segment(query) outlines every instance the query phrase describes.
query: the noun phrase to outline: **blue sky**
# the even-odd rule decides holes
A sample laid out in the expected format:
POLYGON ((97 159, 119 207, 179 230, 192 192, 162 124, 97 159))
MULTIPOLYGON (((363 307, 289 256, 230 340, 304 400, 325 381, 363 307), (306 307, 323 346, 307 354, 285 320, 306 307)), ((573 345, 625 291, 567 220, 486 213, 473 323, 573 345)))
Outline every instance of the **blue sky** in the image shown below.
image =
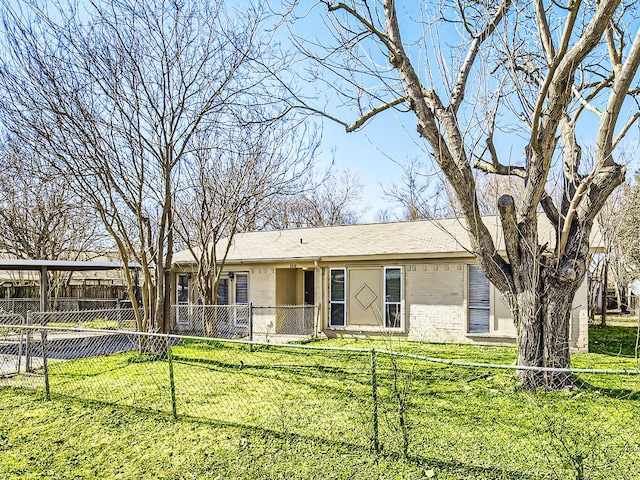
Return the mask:
MULTIPOLYGON (((382 186, 399 182, 402 175, 401 164, 413 157, 423 158, 427 161, 425 152, 414 143, 402 126, 397 116, 392 112, 385 112, 374 119, 364 128, 356 132, 346 133, 344 127, 328 120, 323 120, 323 136, 319 158, 320 163, 326 165, 335 160, 335 169, 347 169, 358 175, 363 188, 361 206, 364 210, 362 221, 369 222, 374 221, 377 211, 390 207, 382 196, 382 186)), ((413 120, 412 116, 405 114, 405 123, 413 120)), ((415 130, 415 126, 408 123, 407 127, 415 130)), ((417 135, 413 135, 415 141, 421 142, 417 135)))
MULTIPOLYGON (((318 158, 319 168, 326 167, 333 161, 336 170, 347 169, 357 175, 363 188, 361 206, 364 211, 361 221, 366 222, 374 221, 379 210, 389 207, 383 198, 381 184, 389 185, 398 183, 402 176, 401 164, 413 158, 418 158, 426 162, 430 162, 424 141, 419 138, 415 131, 415 119, 412 113, 397 113, 393 111, 387 111, 377 116, 359 131, 347 134, 342 126, 327 120, 316 119, 323 126, 322 143, 318 158)), ((505 135, 498 145, 503 155, 514 163, 521 163, 523 142, 514 135, 505 135)), ((322 38, 327 35, 326 27, 316 18, 305 23, 306 35, 322 38)), ((638 128, 634 128, 630 135, 629 148, 633 155, 629 167, 630 172, 639 167, 637 151, 638 143, 638 128)), ((446 29, 436 44, 444 56, 450 54, 446 45, 451 39, 446 37, 446 29)), ((250 0, 229 0, 228 7, 241 9, 250 0)), ((593 137, 593 131, 589 128, 578 133, 586 138, 593 137)), ((356 112, 348 112, 345 121, 355 121, 356 112)), ((410 29, 406 36, 418 38, 420 32, 410 29)), ((410 1, 398 3, 410 9, 415 5, 410 1)), ((280 32, 277 39, 286 43, 286 37, 280 32)), ((8 0, 12 5, 20 5, 20 0, 8 0)), ((280 5, 280 0, 271 0, 274 6, 280 5)), ((416 12, 404 12, 406 16, 416 12)), ((420 52, 413 52, 419 58, 420 52)), ((432 51, 428 55, 435 55, 432 51)))
MULTIPOLYGON (((327 120, 323 121, 324 130, 320 161, 329 163, 333 158, 338 169, 347 168, 359 176, 363 189, 363 205, 366 209, 361 221, 373 221, 377 212, 387 207, 385 200, 381 198, 382 190, 380 183, 387 185, 399 182, 402 175, 401 163, 416 157, 430 164, 425 142, 419 138, 415 131, 415 118, 412 113, 401 113, 387 111, 377 116, 357 132, 346 134, 344 127, 327 120)), ((456 39, 454 28, 441 29, 436 42, 433 37, 426 40, 432 45, 426 54, 417 45, 423 30, 416 30, 416 22, 402 34, 406 44, 411 44, 410 53, 423 72, 427 71, 427 62, 433 62, 438 54, 448 59, 457 53, 449 48, 456 39)), ((502 132, 495 142, 502 162, 523 165, 523 150, 528 132, 502 132)), ((627 164, 631 176, 640 166, 638 158, 639 130, 637 125, 628 133, 624 148, 616 151, 618 161, 627 164), (622 159, 623 151, 627 160, 622 159)), ((586 149, 592 146, 597 128, 597 117, 590 112, 584 112, 577 133, 579 143, 586 149)), ((327 28, 317 17, 309 16, 303 20, 303 27, 299 28, 306 38, 328 38, 327 28)), ((416 16, 417 4, 410 2, 399 2, 398 7, 409 9, 400 13, 408 19, 416 16)), ((334 116, 345 115, 342 119, 352 123, 357 117, 357 112, 341 109, 340 113, 333 111, 334 116)), ((444 90, 436 69, 433 79, 434 88, 444 90)), ((511 112, 503 116, 503 122, 509 127, 511 112)), ((518 128, 526 128, 521 120, 512 117, 518 128)), ((619 121, 620 126, 624 124, 628 116, 622 115, 619 121)), ((484 91, 488 92, 495 86, 487 84, 484 91)), ((377 57, 380 63, 385 62, 385 58, 377 57)), ((589 168, 585 160, 583 170, 589 168)), ((407 26, 412 21, 406 21, 402 26, 407 26)), ((638 106, 631 105, 634 113, 638 106)), ((320 12, 317 6, 315 16, 320 12)))

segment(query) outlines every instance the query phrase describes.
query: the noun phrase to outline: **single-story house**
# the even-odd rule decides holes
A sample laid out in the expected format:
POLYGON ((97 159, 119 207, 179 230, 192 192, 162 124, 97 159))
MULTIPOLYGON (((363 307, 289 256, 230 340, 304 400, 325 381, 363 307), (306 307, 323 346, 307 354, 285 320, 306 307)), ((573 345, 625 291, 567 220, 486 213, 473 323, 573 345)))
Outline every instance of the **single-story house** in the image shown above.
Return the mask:
MULTIPOLYGON (((234 236, 223 271, 218 293, 218 304, 276 306, 315 305, 312 327, 316 334, 325 336, 385 334, 403 336, 411 340, 477 344, 512 344, 515 340, 515 328, 506 300, 483 274, 470 250, 468 236, 462 219, 436 220, 323 227, 241 233, 234 236)), ((187 250, 174 254, 174 302, 178 304, 198 304, 194 282, 197 269, 192 255, 187 250)), ((573 350, 586 350, 588 337, 587 280, 576 294, 571 320, 570 345, 573 350)), ((253 317, 253 338, 276 338, 279 333, 279 319, 267 314, 253 317)), ((495 238, 497 249, 504 250, 499 217, 488 217, 484 219, 495 238)), ((549 224, 541 218, 540 241, 554 245, 555 236, 549 224)), ((219 252, 224 251, 226 239, 218 247, 219 252)))

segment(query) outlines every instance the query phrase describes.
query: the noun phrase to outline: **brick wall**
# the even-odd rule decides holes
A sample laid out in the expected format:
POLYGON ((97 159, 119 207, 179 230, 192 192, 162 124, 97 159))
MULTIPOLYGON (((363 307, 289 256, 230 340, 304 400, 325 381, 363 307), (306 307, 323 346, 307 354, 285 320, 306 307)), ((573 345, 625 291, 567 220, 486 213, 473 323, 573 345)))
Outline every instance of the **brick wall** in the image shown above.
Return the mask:
POLYGON ((408 315, 408 339, 413 340, 422 340, 434 342, 462 342, 467 329, 467 316, 465 268, 464 264, 448 263, 440 264, 408 265, 405 269, 405 301, 408 309, 404 312, 408 315))

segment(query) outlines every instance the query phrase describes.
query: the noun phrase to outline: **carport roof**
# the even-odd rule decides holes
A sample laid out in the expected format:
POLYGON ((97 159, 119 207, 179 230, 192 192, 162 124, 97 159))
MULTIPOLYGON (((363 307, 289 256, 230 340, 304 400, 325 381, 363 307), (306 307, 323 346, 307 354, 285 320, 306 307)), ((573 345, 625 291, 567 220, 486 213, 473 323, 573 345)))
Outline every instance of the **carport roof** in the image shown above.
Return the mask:
MULTIPOLYGON (((0 270, 39 271, 43 269, 54 271, 93 271, 112 270, 125 268, 125 263, 117 262, 81 261, 51 260, 31 260, 9 259, 0 259, 0 270)), ((140 268, 139 264, 133 263, 129 263, 127 268, 140 268)))

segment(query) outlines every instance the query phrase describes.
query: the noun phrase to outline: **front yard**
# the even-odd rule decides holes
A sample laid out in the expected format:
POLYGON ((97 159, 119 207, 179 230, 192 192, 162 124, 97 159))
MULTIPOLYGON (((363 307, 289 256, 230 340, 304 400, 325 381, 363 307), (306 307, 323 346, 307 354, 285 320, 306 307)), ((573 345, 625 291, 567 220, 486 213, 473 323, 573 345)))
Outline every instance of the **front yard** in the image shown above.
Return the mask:
MULTIPOLYGON (((640 381, 636 375, 579 374, 584 388, 571 392, 530 394, 518 390, 513 369, 452 365, 385 354, 380 349, 467 362, 513 364, 516 357, 514 348, 419 344, 387 339, 370 340, 336 339, 295 347, 255 346, 222 342, 186 341, 171 348, 171 356, 155 357, 134 352, 50 363, 51 401, 44 401, 42 388, 33 391, 8 385, 0 391, 0 478, 425 478, 458 479, 637 478, 640 474, 640 381)), ((579 368, 635 369, 635 333, 634 327, 591 327, 591 342, 596 353, 575 355, 572 366, 579 368)))

